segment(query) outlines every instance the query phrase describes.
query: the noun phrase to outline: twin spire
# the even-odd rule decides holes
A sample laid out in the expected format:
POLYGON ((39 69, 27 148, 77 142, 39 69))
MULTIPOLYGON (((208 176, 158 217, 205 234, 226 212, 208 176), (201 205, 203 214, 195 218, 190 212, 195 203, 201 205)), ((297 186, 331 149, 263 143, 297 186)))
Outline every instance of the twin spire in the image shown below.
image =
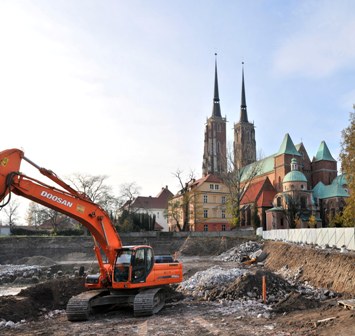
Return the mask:
POLYGON ((240 117, 240 122, 244 122, 248 123, 247 110, 245 94, 244 74, 244 62, 242 62, 242 81, 241 98, 240 117))
POLYGON ((217 66, 217 55, 215 52, 215 75, 214 90, 213 107, 212 116, 215 117, 222 117, 221 114, 220 103, 218 85, 217 66))
MULTIPOLYGON (((222 117, 221 114, 220 102, 219 95, 218 83, 217 66, 217 53, 215 53, 215 73, 214 90, 213 107, 212 116, 215 117, 222 117)), ((242 62, 243 67, 242 68, 242 82, 241 97, 240 118, 240 122, 244 122, 248 123, 247 110, 245 93, 244 74, 244 62, 242 62)))

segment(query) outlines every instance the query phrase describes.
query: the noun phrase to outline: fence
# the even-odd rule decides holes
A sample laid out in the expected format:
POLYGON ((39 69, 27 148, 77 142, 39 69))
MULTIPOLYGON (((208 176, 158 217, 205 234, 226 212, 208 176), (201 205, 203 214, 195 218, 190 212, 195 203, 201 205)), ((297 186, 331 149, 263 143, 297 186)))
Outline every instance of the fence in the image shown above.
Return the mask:
POLYGON ((276 240, 280 240, 298 243, 316 244, 320 246, 328 245, 332 247, 332 246, 336 246, 338 248, 345 247, 350 250, 355 250, 355 228, 319 228, 315 229, 295 229, 275 230, 263 231, 262 235, 264 239, 276 240))

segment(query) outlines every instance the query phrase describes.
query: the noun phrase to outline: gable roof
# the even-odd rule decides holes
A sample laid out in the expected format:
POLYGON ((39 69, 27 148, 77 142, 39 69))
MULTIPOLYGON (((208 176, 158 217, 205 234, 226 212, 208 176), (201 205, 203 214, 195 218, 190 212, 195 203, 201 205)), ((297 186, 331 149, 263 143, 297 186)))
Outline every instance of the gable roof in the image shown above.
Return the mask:
POLYGON ((158 193, 157 197, 153 197, 151 196, 147 197, 143 196, 139 196, 133 200, 132 204, 131 205, 132 208, 151 209, 164 209, 168 207, 168 202, 173 196, 173 194, 169 191, 167 185, 166 188, 162 188, 162 190, 158 193))
POLYGON ((212 174, 209 174, 199 179, 192 181, 191 185, 190 183, 191 188, 194 188, 199 186, 206 182, 215 183, 223 183, 222 179, 217 176, 212 174))
POLYGON ((243 196, 241 200, 241 204, 253 203, 256 202, 258 207, 265 206, 271 206, 272 204, 273 197, 275 196, 276 192, 269 179, 269 178, 264 179, 266 180, 259 181, 251 184, 243 196))

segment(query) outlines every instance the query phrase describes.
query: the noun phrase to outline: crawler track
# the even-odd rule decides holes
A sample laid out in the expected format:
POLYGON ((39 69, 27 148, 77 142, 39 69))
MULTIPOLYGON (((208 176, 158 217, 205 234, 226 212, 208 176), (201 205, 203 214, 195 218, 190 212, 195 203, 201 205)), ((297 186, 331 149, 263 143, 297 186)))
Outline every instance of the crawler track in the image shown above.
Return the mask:
POLYGON ((157 313, 164 307, 166 294, 164 288, 155 288, 151 289, 144 290, 137 294, 134 299, 134 316, 149 316, 157 313))
POLYGON ((68 321, 81 321, 88 320, 91 310, 91 306, 90 301, 94 298, 108 293, 108 290, 94 290, 90 291, 87 291, 73 297, 69 300, 67 306, 66 311, 68 321))

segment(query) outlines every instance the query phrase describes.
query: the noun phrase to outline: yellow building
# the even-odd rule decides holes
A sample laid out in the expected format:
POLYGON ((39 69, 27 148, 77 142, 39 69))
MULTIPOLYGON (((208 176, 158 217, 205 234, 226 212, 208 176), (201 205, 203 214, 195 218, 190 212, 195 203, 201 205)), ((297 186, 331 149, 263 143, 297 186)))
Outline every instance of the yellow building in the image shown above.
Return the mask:
POLYGON ((228 189, 223 183, 221 179, 214 175, 210 174, 197 180, 193 179, 170 200, 168 208, 168 219, 169 231, 226 231, 230 230, 230 226, 227 213, 226 206, 228 195, 228 189))

